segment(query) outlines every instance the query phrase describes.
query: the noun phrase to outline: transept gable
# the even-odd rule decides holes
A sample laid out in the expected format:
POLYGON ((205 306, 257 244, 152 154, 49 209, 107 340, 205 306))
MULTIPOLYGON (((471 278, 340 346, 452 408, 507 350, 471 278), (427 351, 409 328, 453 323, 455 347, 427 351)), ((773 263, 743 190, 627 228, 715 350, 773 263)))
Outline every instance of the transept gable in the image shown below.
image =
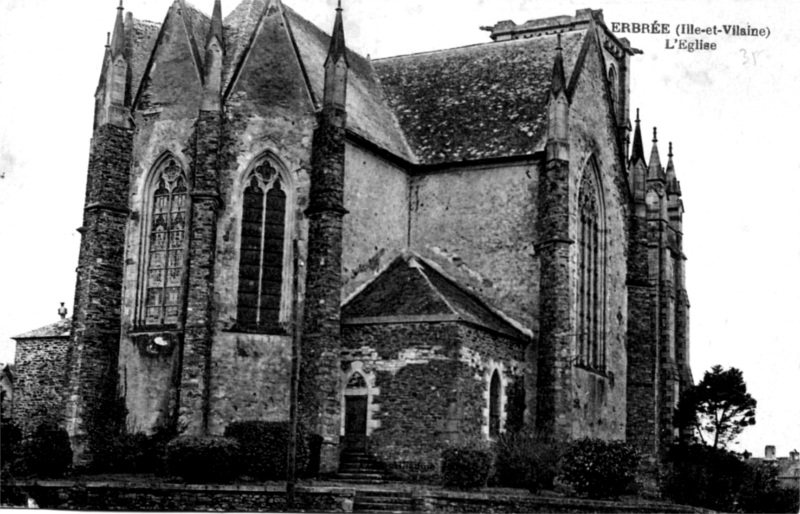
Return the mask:
POLYGON ((590 30, 590 34, 586 38, 568 87, 569 95, 573 102, 572 107, 578 114, 583 110, 598 110, 603 123, 585 127, 594 133, 597 143, 606 142, 613 146, 610 153, 613 157, 613 162, 606 162, 602 169, 613 169, 616 173, 615 177, 610 177, 625 198, 630 193, 624 155, 624 149, 620 147, 616 124, 611 90, 607 78, 605 60, 594 25, 590 30))

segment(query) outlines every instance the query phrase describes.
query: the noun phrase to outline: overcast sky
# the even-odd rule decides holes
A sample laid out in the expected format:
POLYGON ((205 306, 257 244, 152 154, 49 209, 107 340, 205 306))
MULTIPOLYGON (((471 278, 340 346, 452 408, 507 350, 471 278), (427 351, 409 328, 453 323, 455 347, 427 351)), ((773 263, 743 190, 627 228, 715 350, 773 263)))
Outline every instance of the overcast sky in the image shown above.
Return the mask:
MULTIPOLYGON (((800 119, 800 61, 797 57, 800 40, 794 23, 800 18, 800 6, 788 1, 734 1, 710 3, 683 1, 610 1, 603 3, 543 0, 344 0, 346 34, 349 46, 374 58, 486 42, 489 35, 478 28, 507 18, 519 23, 536 18, 573 13, 581 7, 603 8, 606 22, 669 23, 671 35, 622 34, 645 53, 632 59, 632 108, 640 107, 648 156, 651 126, 658 125, 661 155, 666 160, 667 142, 674 142, 675 164, 686 209, 684 222, 687 281, 691 304, 691 361, 696 381, 714 364, 741 368, 752 395, 758 400, 757 425, 746 430, 735 448, 762 455, 766 444, 775 444, 780 456, 800 446, 800 408, 796 399, 800 376, 800 347, 796 322, 800 321, 800 216, 797 203, 800 181, 796 122, 800 119), (716 45, 718 49, 692 52, 665 48, 678 24, 707 26, 735 24, 769 29, 771 37, 693 36, 716 45)), ((99 76, 107 31, 113 28, 117 0, 0 0, 0 246, 0 362, 13 360, 12 336, 56 321, 59 301, 72 308, 84 192, 93 112, 93 96, 99 76)), ((332 26, 335 0, 296 0, 286 3, 328 32, 332 26)), ((162 22, 171 0, 125 0, 125 7, 138 18, 162 22)), ((210 14, 213 0, 195 0, 195 6, 210 14)), ((236 7, 232 1, 223 0, 224 15, 236 7)))

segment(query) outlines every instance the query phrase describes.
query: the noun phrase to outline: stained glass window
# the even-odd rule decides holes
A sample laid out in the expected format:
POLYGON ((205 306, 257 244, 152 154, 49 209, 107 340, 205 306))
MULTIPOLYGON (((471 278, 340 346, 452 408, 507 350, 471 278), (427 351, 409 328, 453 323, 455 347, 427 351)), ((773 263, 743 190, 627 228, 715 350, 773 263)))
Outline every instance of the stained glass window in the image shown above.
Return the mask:
POLYGON ((244 190, 239 271, 238 314, 237 318, 240 326, 252 328, 262 328, 276 325, 279 321, 283 284, 283 279, 286 207, 286 193, 279 174, 269 162, 263 162, 256 167, 250 177, 244 190))
POLYGON ((175 159, 169 159, 163 166, 158 175, 152 198, 152 208, 150 220, 144 317, 144 324, 149 325, 173 324, 178 322, 183 279, 187 209, 187 187, 185 178, 175 159))

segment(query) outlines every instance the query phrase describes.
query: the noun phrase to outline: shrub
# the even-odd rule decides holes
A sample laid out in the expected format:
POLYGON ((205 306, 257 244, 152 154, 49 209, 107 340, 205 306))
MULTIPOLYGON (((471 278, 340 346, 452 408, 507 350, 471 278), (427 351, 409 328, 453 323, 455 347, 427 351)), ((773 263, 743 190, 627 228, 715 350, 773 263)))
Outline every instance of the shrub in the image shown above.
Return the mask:
POLYGON ((590 498, 602 498, 617 497, 632 490, 635 485, 635 480, 639 457, 635 449, 622 441, 605 441, 598 439, 585 438, 572 443, 564 456, 561 477, 566 483, 572 485, 578 493, 586 495, 590 498))
MULTIPOLYGON (((273 422, 254 420, 233 422, 225 429, 225 436, 237 440, 242 450, 242 466, 244 474, 263 480, 285 480, 287 473, 287 453, 289 445, 290 426, 289 422, 273 422)), ((303 426, 298 426, 297 433, 297 452, 296 469, 299 476, 306 475, 310 458, 309 445, 309 436, 303 426)), ((320 447, 322 442, 315 439, 315 446, 320 447)), ((318 469, 319 458, 317 454, 315 461, 318 469)))
POLYGON ((525 488, 534 493, 542 489, 552 489, 554 480, 559 471, 560 462, 565 450, 563 444, 536 437, 532 431, 526 430, 511 434, 502 434, 495 445, 495 470, 493 480, 495 484, 504 487, 525 488))
POLYGON ((744 482, 745 465, 737 456, 723 449, 717 449, 700 444, 679 444, 670 448, 667 453, 667 470, 662 482, 662 489, 665 496, 677 503, 687 504, 719 511, 729 512, 735 510, 736 498, 744 482))
POLYGON ((68 472, 71 467, 73 455, 68 435, 66 431, 53 422, 46 421, 35 428, 30 438, 23 443, 23 469, 25 473, 43 477, 55 477, 62 476, 68 472))
POLYGON ((20 453, 21 437, 21 433, 19 427, 9 420, 3 420, 0 426, 0 460, 0 466, 6 470, 10 470, 20 453))
POLYGON ((239 466, 237 466, 240 453, 239 445, 234 439, 217 436, 181 436, 171 441, 166 448, 166 465, 168 473, 177 475, 190 482, 225 482, 236 476, 239 466))
POLYGON ((442 453, 442 462, 441 469, 443 486, 466 490, 471 489, 477 489, 485 486, 491 471, 493 458, 491 451, 487 449, 472 445, 447 448, 442 453))

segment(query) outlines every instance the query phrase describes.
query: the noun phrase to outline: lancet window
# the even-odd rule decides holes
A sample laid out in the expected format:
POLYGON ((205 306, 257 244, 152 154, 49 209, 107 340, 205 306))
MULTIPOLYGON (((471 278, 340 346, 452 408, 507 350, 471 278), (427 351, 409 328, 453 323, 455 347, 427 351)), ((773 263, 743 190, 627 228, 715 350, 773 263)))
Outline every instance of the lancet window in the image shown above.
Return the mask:
POLYGON ((280 319, 283 288, 287 194, 287 188, 274 166, 268 161, 263 161, 256 166, 248 177, 243 195, 243 211, 242 216, 237 321, 241 328, 262 329, 276 326, 280 319))
POLYGON ((590 165, 585 172, 579 191, 578 276, 577 362, 584 366, 601 371, 605 369, 605 289, 604 285, 605 265, 603 207, 594 170, 590 165))
POLYGON ((175 158, 169 158, 162 164, 157 172, 151 195, 147 248, 147 259, 144 301, 144 325, 174 324, 178 322, 182 295, 185 258, 185 240, 187 220, 188 196, 186 177, 175 158))

